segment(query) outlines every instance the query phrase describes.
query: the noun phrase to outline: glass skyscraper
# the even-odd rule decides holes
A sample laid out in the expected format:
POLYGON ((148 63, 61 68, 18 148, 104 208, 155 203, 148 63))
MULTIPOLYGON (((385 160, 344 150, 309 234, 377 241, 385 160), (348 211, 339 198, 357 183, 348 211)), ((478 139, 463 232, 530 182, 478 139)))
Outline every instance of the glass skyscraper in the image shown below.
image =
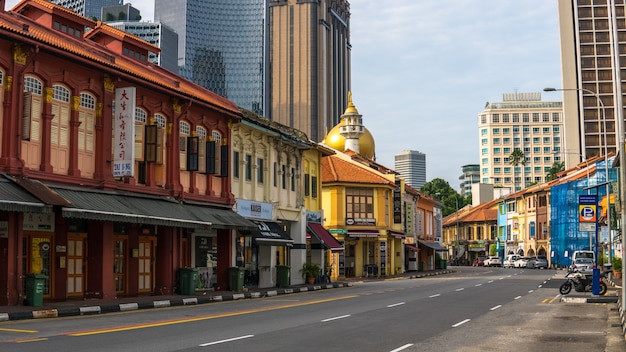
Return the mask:
POLYGON ((234 102, 240 106, 261 115, 265 114, 266 69, 265 56, 267 32, 265 26, 267 22, 266 0, 155 0, 155 21, 159 21, 174 29, 179 35, 178 58, 179 74, 184 77, 234 102))
POLYGON ((51 3, 57 4, 70 9, 79 14, 85 17, 90 18, 94 18, 101 19, 101 8, 124 4, 123 3, 123 0, 50 0, 51 3))

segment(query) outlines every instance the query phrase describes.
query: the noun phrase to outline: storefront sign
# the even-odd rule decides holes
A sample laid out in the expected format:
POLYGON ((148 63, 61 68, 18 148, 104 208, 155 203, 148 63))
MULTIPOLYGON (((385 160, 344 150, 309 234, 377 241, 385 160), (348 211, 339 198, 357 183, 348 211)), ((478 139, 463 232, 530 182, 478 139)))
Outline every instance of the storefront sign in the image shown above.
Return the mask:
POLYGON ((24 213, 23 230, 37 231, 54 232, 55 228, 54 218, 54 214, 28 213, 24 213))
POLYGON ((346 225, 370 226, 375 226, 376 224, 376 219, 372 218, 346 218, 346 225))
POLYGON ((115 105, 114 128, 114 156, 113 177, 134 176, 135 147, 135 118, 136 96, 136 90, 133 86, 115 89, 115 105))
POLYGON ((264 203, 241 199, 237 199, 236 206, 236 210, 238 214, 244 217, 249 218, 256 219, 273 220, 273 205, 270 203, 264 203))

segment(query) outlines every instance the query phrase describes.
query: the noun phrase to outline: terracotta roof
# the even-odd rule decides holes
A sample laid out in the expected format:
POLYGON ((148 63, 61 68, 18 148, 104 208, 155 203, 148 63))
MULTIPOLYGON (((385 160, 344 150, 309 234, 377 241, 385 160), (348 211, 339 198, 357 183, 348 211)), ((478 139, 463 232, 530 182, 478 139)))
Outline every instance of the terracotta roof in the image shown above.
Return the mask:
POLYGON ((395 186, 395 183, 380 175, 374 170, 372 170, 365 166, 363 166, 359 163, 346 160, 336 155, 333 155, 322 158, 322 183, 342 182, 351 183, 383 184, 395 186))
MULTIPOLYGON (((74 55, 85 59, 94 63, 94 66, 104 65, 110 68, 111 72, 102 72, 114 74, 118 72, 159 86, 170 92, 176 92, 192 100, 205 103, 226 111, 235 116, 241 116, 237 105, 231 101, 218 95, 163 68, 148 62, 144 64, 134 59, 116 54, 104 47, 92 41, 81 37, 77 38, 40 24, 16 12, 0 12, 0 31, 13 33, 27 41, 33 41, 40 45, 38 50, 46 50, 46 45, 68 53, 68 57, 74 55)), ((42 0, 24 0, 21 4, 28 4, 32 1, 50 6, 61 7, 42 0)))
POLYGON ((497 220, 499 199, 494 199, 494 200, 480 204, 476 206, 466 206, 458 211, 447 216, 443 219, 442 223, 443 227, 457 223, 457 218, 459 222, 476 222, 495 221, 497 220))
POLYGON ((160 53, 161 49, 157 46, 150 43, 136 36, 129 33, 105 24, 104 22, 98 21, 96 27, 86 33, 84 37, 88 39, 91 39, 95 37, 100 33, 105 33, 105 34, 123 42, 127 42, 131 43, 136 46, 151 52, 156 53, 160 53))

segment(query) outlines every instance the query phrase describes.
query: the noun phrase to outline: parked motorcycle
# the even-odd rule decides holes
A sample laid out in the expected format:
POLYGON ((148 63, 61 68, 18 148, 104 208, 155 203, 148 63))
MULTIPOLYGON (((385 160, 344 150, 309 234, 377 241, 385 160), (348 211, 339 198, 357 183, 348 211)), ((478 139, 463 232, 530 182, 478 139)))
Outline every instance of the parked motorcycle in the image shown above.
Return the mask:
MULTIPOLYGON (((565 277, 566 277, 567 281, 560 286, 559 290, 562 295, 566 295, 570 293, 573 286, 576 292, 592 292, 592 275, 587 275, 577 271, 568 271, 565 277)), ((600 282, 599 295, 604 295, 607 291, 607 285, 602 281, 606 274, 602 273, 600 277, 600 282)))

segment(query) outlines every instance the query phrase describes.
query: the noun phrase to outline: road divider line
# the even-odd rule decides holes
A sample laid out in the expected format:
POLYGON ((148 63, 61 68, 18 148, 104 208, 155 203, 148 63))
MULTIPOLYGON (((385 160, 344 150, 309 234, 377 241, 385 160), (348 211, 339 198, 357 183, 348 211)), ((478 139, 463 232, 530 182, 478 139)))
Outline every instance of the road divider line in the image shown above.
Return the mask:
POLYGON ((499 305, 496 305, 498 306, 495 306, 489 309, 492 311, 493 311, 503 306, 499 305))
POLYGON ((287 304, 260 308, 242 310, 210 315, 187 318, 159 321, 154 322, 108 328, 71 332, 63 333, 62 335, 75 337, 117 332, 150 328, 193 322, 243 315, 274 310, 292 308, 302 306, 331 302, 346 299, 356 298, 359 295, 348 295, 338 297, 287 304))
POLYGON ((430 295, 429 298, 434 298, 439 296, 442 294, 432 294, 434 295, 430 295))
POLYGON ((466 323, 470 321, 472 319, 466 319, 462 321, 451 326, 454 328, 455 328, 466 323))
POLYGON ((518 300, 518 299, 522 298, 522 296, 518 296, 514 298, 514 300, 518 300))
POLYGON ((4 328, 0 328, 0 331, 10 332, 27 333, 34 333, 39 332, 36 330, 30 330, 20 329, 4 328))
POLYGON ((248 338, 254 337, 254 335, 246 335, 238 337, 237 337, 213 342, 201 344, 198 346, 203 347, 229 342, 240 340, 248 338))
POLYGON ((400 302, 398 303, 389 305, 386 307, 390 308, 398 306, 403 305, 406 303, 404 302, 400 302))
POLYGON ((533 290, 529 290, 528 293, 532 293, 535 291, 533 290))
POLYGON ((339 316, 325 319, 321 320, 321 322, 327 322, 331 321, 345 318, 350 317, 350 315, 341 315, 343 316, 339 316))
POLYGON ((398 352, 407 348, 413 346, 413 344, 406 344, 402 346, 391 351, 389 352, 398 352))

